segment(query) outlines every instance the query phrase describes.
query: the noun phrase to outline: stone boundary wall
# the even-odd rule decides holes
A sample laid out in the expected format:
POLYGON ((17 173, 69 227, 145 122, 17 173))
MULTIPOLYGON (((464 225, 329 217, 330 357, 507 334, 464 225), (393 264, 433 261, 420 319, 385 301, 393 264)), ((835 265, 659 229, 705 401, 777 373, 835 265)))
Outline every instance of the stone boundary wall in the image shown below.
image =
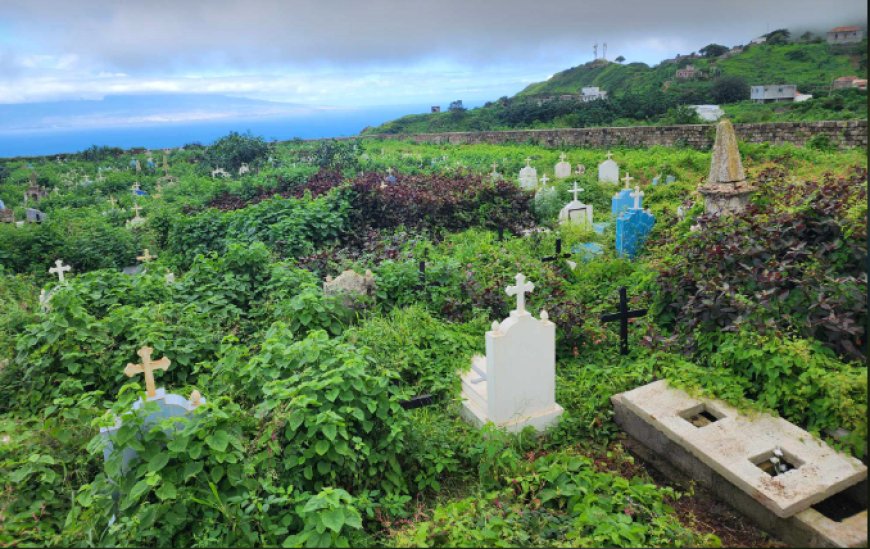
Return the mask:
MULTIPOLYGON (((715 140, 715 124, 699 124, 693 125, 612 127, 574 128, 471 132, 457 132, 414 134, 375 134, 345 139, 375 138, 406 140, 420 143, 449 144, 478 144, 529 143, 550 147, 570 147, 604 148, 622 146, 630 147, 671 146, 681 146, 704 150, 709 150, 715 140)), ((868 141, 867 120, 755 123, 749 124, 733 124, 739 140, 754 143, 768 142, 775 145, 787 143, 804 146, 809 139, 817 135, 826 135, 832 144, 841 149, 867 147, 868 141)))

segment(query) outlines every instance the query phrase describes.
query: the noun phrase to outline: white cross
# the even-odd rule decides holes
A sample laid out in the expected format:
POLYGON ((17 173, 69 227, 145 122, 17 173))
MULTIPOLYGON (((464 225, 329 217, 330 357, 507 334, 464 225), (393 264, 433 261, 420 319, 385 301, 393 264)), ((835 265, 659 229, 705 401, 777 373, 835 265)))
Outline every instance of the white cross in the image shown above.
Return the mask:
POLYGON ((393 171, 394 170, 390 167, 388 167, 386 171, 387 171, 388 175, 392 175, 393 171))
POLYGON ((64 272, 71 271, 71 266, 68 265, 64 266, 62 259, 57 259, 55 262, 56 267, 50 268, 48 272, 52 274, 57 274, 59 278, 59 282, 64 282, 64 272))
POLYGON ((560 159, 560 161, 564 162, 566 160, 566 156, 564 152, 562 152, 559 157, 560 159))
POLYGON ((567 192, 569 192, 573 194, 573 201, 577 202, 577 194, 584 191, 584 189, 577 186, 577 182, 575 181, 573 186, 574 187, 567 192))
POLYGON ((498 164, 495 162, 494 161, 491 165, 493 172, 491 173, 497 173, 496 171, 498 164))
POLYGON ((526 164, 526 167, 530 167, 531 158, 529 157, 528 156, 525 160, 526 164))
POLYGON ((517 306, 515 311, 520 314, 525 313, 525 293, 530 292, 534 290, 534 285, 531 281, 527 282, 525 276, 519 272, 515 278, 516 282, 516 286, 508 286, 506 289, 506 293, 510 296, 516 295, 517 299, 517 306))
POLYGON ((644 196, 644 192, 640 191, 638 186, 635 186, 635 191, 629 195, 634 199, 634 209, 640 209, 640 199, 644 196))
POLYGON ((140 219, 139 215, 139 211, 142 209, 139 205, 134 203, 134 207, 132 208, 135 212, 135 217, 136 219, 140 219))
POLYGON ((624 181, 625 185, 624 189, 630 189, 630 185, 628 184, 635 178, 630 177, 628 172, 627 172, 622 180, 624 181))
POLYGON ((541 182, 544 187, 549 180, 549 178, 547 178, 546 174, 544 174, 541 179, 541 182))
POLYGON ((612 156, 612 154, 609 150, 606 155, 608 160, 610 160, 612 156))
POLYGON ((139 261, 144 263, 157 258, 157 256, 152 256, 149 251, 149 249, 145 248, 142 256, 138 256, 135 258, 139 261))

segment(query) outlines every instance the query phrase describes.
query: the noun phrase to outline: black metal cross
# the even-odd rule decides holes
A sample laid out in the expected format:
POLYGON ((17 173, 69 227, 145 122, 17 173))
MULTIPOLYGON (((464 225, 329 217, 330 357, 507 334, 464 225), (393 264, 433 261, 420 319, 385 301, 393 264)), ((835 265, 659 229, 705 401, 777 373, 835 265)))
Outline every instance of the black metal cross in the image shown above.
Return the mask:
POLYGON ((555 244, 555 255, 551 256, 543 257, 541 260, 545 262, 555 261, 560 258, 565 259, 571 257, 571 253, 562 253, 562 242, 561 238, 557 238, 555 244))
POLYGON ((403 409, 408 410, 429 406, 434 404, 441 399, 437 396, 429 394, 423 394, 404 401, 400 401, 399 404, 403 409))
POLYGON ((626 287, 619 287, 619 304, 617 313, 602 315, 600 319, 603 322, 620 321, 620 354, 624 355, 628 355, 628 319, 641 317, 647 314, 647 309, 642 309, 633 311, 629 311, 626 293, 626 287))

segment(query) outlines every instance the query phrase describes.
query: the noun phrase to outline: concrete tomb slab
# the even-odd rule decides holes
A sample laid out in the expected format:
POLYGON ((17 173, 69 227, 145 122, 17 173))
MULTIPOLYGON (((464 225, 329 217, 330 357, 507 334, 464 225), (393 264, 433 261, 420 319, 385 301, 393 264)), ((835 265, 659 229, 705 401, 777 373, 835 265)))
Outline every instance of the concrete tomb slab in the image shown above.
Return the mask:
POLYGON ((695 398, 680 390, 670 387, 664 379, 612 397, 613 404, 624 407, 695 457, 712 470, 779 517, 790 517, 866 479, 868 469, 858 460, 838 452, 807 432, 781 418, 762 413, 747 415, 721 401, 695 398), (788 464, 788 471, 772 475, 768 465, 777 452, 782 455, 782 461, 788 464))

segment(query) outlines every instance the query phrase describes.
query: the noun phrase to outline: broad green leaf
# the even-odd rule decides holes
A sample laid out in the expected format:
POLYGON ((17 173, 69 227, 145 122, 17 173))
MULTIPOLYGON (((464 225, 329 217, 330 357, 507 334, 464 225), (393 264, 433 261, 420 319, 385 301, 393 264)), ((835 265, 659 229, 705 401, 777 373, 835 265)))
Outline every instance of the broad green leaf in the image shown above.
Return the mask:
POLYGON ((339 508, 333 508, 325 511, 320 515, 324 525, 337 533, 340 531, 345 522, 345 515, 343 509, 339 508))

